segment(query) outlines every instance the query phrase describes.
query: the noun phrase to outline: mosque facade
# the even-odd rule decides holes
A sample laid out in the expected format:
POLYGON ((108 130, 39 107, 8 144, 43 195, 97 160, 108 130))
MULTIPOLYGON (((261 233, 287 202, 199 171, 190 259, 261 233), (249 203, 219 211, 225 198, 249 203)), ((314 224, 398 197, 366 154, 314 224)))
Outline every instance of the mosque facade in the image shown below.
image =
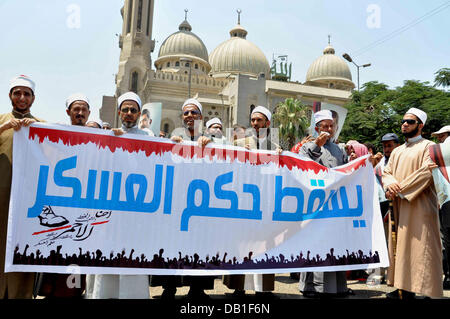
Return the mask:
POLYGON ((160 130, 170 133, 176 128, 182 126, 181 115, 181 106, 188 97, 195 97, 203 104, 203 117, 205 122, 214 117, 220 118, 226 128, 238 124, 248 128, 251 110, 258 105, 263 105, 273 111, 278 104, 288 98, 295 98, 312 107, 315 103, 319 102, 342 106, 350 100, 351 90, 355 87, 348 65, 345 60, 335 55, 335 49, 328 43, 322 54, 309 66, 304 83, 294 82, 279 79, 274 72, 275 64, 270 65, 265 55, 257 45, 246 39, 248 32, 241 24, 239 15, 237 25, 231 28, 227 37, 224 29, 224 41, 209 53, 202 39, 195 34, 187 18, 179 24, 178 30, 168 36, 161 45, 156 59, 152 64, 151 55, 155 47, 155 42, 152 38, 152 27, 154 8, 154 0, 125 0, 121 12, 123 20, 122 33, 119 37, 120 57, 118 72, 115 79, 116 91, 114 96, 104 96, 100 114, 100 118, 116 127, 120 126, 116 103, 117 97, 128 91, 134 91, 139 95, 143 103, 160 102, 162 106, 160 130))

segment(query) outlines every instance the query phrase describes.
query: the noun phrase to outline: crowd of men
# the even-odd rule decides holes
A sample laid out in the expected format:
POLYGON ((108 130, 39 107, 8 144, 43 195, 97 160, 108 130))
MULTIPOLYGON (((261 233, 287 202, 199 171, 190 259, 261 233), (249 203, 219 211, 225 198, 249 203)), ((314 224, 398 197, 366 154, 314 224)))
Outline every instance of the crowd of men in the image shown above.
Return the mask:
MULTIPOLYGON (((436 166, 430 158, 429 146, 435 144, 421 136, 428 115, 420 109, 410 108, 403 116, 400 128, 406 143, 401 144, 397 134, 387 132, 382 138, 383 154, 375 152, 373 146, 351 141, 346 144, 336 143, 336 120, 331 111, 324 110, 314 113, 316 137, 308 136, 291 149, 329 168, 342 165, 360 156, 371 153, 370 157, 378 183, 380 207, 385 224, 386 239, 388 243, 390 264, 386 273, 384 269, 376 269, 373 274, 397 289, 386 295, 387 298, 402 299, 413 299, 417 293, 432 298, 442 298, 444 289, 449 289, 450 219, 447 204, 439 208, 431 172, 436 166)), ((0 181, 0 298, 29 298, 40 296, 51 298, 150 298, 149 285, 163 287, 162 299, 173 299, 179 286, 190 286, 188 297, 196 299, 209 297, 203 290, 214 289, 214 276, 157 276, 137 275, 89 275, 81 277, 81 287, 69 288, 67 284, 68 275, 44 273, 37 274, 24 272, 4 273, 7 227, 12 175, 12 150, 13 132, 33 123, 44 121, 32 115, 30 111, 35 99, 35 84, 29 77, 22 75, 11 80, 9 95, 12 106, 12 112, 0 115, 0 168, 3 176, 0 181)), ((230 138, 226 138, 221 120, 217 118, 210 119, 202 132, 203 112, 201 102, 192 98, 186 100, 181 107, 183 127, 175 130, 170 136, 172 142, 195 141, 201 148, 210 143, 225 144, 244 147, 250 150, 272 150, 280 155, 283 151, 270 134, 272 114, 265 106, 257 106, 251 113, 251 129, 236 125, 230 138)), ((66 99, 66 111, 72 125, 111 130, 114 135, 135 134, 156 136, 149 128, 152 120, 149 111, 143 110, 139 96, 133 92, 128 92, 118 97, 117 111, 122 124, 120 128, 113 128, 108 122, 90 121, 90 101, 84 94, 76 93, 66 99)), ((352 293, 347 286, 348 272, 302 272, 299 277, 299 289, 306 298, 323 298, 344 297, 352 293)), ((245 296, 246 290, 254 290, 257 296, 268 298, 277 298, 273 293, 275 276, 271 274, 256 275, 223 275, 223 283, 234 292, 230 295, 237 298, 245 296)), ((449 143, 450 126, 445 126, 433 135, 442 143, 449 143)), ((166 137, 166 132, 160 132, 158 137, 166 137)))

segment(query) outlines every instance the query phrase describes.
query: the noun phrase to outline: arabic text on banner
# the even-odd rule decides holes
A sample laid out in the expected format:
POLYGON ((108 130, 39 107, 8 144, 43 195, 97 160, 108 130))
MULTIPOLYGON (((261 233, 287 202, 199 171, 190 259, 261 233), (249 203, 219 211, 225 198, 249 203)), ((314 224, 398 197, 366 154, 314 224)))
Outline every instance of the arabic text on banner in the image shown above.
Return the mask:
POLYGON ((38 123, 14 133, 13 175, 5 271, 51 272, 62 273, 73 271, 73 265, 78 265, 82 274, 167 274, 200 275, 256 273, 277 273, 311 271, 333 271, 382 267, 388 266, 386 243, 375 185, 373 169, 367 157, 360 158, 344 166, 328 169, 307 158, 288 152, 279 155, 269 151, 251 151, 241 148, 209 144, 204 150, 193 143, 177 144, 165 139, 136 135, 114 136, 112 132, 80 127, 38 123))

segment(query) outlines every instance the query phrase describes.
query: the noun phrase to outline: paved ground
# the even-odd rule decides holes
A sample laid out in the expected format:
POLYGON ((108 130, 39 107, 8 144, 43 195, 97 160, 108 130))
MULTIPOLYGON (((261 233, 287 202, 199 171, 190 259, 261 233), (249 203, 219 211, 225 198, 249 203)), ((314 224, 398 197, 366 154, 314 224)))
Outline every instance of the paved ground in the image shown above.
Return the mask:
MULTIPOLYGON (((393 287, 389 287, 385 284, 370 286, 365 283, 358 282, 357 280, 347 280, 348 286, 356 293, 348 298, 353 299, 362 299, 385 298, 385 293, 395 290, 393 287)), ((298 288, 298 281, 291 279, 289 273, 284 274, 278 274, 275 278, 275 294, 282 299, 304 299, 298 288)), ((212 299, 218 299, 229 298, 224 294, 234 292, 222 284, 222 280, 218 276, 215 280, 215 290, 204 290, 212 299)), ((150 287, 150 292, 151 298, 158 299, 163 291, 161 287, 150 287)), ((176 299, 181 299, 186 295, 189 289, 188 287, 181 287, 177 289, 176 299)), ((450 299, 450 290, 444 290, 444 299, 450 299)), ((254 291, 248 291, 248 295, 253 295, 254 291)))

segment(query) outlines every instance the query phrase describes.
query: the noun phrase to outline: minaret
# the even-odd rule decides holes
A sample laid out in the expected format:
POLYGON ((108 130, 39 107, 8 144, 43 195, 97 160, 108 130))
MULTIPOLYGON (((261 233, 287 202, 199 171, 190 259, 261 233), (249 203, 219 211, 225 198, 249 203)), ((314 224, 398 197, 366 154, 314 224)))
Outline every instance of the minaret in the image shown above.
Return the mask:
POLYGON ((154 0, 125 0, 121 12, 123 20, 123 24, 122 33, 119 37, 119 46, 121 50, 120 56, 119 69, 116 78, 116 97, 128 91, 133 91, 142 97, 147 74, 151 67, 151 59, 150 54, 154 51, 155 43, 152 39, 152 29, 154 5, 154 0))

